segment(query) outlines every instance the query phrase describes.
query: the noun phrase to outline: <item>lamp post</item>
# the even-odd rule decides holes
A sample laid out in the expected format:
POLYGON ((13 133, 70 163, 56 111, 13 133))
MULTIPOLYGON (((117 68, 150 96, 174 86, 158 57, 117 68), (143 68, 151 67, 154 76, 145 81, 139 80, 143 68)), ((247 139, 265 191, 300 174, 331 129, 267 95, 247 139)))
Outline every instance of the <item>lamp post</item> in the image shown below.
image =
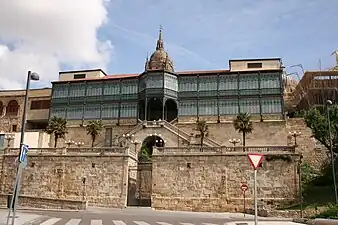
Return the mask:
POLYGON ((302 165, 302 161, 303 157, 301 154, 299 161, 298 162, 298 166, 297 170, 298 168, 299 182, 299 189, 300 211, 300 217, 303 218, 303 203, 302 186, 302 167, 301 169, 302 165))
MULTIPOLYGON (((22 149, 24 145, 24 138, 26 123, 26 117, 28 105, 28 98, 30 86, 30 80, 37 81, 39 80, 39 76, 38 74, 34 72, 28 71, 26 85, 26 91, 25 95, 23 113, 21 125, 21 126, 20 149, 18 157, 20 156, 22 149)), ((12 225, 14 225, 15 219, 16 209, 16 205, 20 189, 20 184, 22 171, 23 167, 21 163, 18 166, 15 184, 14 185, 13 195, 11 201, 8 214, 6 225, 8 225, 10 216, 12 209, 13 209, 12 225)))
POLYGON ((14 140, 15 136, 16 135, 11 134, 7 134, 5 137, 5 138, 7 141, 7 148, 10 148, 11 141, 14 140))
POLYGON ((141 141, 136 140, 132 140, 131 143, 134 144, 134 148, 135 154, 137 151, 137 145, 142 143, 141 142, 141 141))
POLYGON ((336 185, 335 165, 334 158, 334 157, 332 141, 331 127, 330 114, 330 106, 332 105, 332 101, 331 100, 327 100, 326 103, 327 103, 326 106, 328 125, 329 138, 329 142, 331 158, 332 174, 333 178, 333 182, 335 198, 335 203, 338 204, 337 183, 336 185))
POLYGON ((238 139, 232 138, 234 139, 229 139, 229 143, 233 144, 234 146, 235 148, 236 146, 236 144, 240 143, 240 139, 238 139))
POLYGON ((74 144, 76 143, 72 140, 69 140, 65 141, 65 143, 66 144, 69 149, 73 143, 74 144))
POLYGON ((294 146, 297 147, 298 146, 297 143, 297 137, 301 135, 301 132, 293 131, 295 132, 289 132, 289 136, 293 137, 294 139, 294 146))
POLYGON ((75 142, 74 144, 79 148, 85 144, 82 142, 75 142))

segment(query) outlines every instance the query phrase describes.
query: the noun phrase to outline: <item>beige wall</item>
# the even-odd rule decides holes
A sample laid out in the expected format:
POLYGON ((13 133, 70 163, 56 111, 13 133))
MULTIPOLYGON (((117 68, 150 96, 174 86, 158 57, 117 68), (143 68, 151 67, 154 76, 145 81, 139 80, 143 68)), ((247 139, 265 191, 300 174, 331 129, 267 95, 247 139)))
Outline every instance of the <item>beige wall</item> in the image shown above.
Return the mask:
POLYGON ((59 81, 65 81, 74 80, 74 75, 79 74, 86 74, 86 79, 88 78, 90 79, 101 78, 105 76, 105 75, 101 70, 93 71, 89 71, 86 70, 82 71, 76 71, 74 72, 72 71, 64 73, 60 73, 59 76, 59 81))
POLYGON ((281 69, 281 64, 279 60, 244 60, 242 61, 230 61, 230 71, 251 71, 268 70, 277 70, 281 69), (248 68, 247 65, 249 63, 262 63, 262 68, 256 68, 258 69, 252 68, 248 68))
MULTIPOLYGON (((25 132, 25 139, 24 143, 30 147, 31 148, 44 148, 49 147, 50 135, 44 132, 25 132)), ((19 132, 15 132, 17 133, 10 133, 13 134, 15 136, 14 141, 12 141, 11 147, 14 148, 19 148, 20 146, 21 133, 19 132)))

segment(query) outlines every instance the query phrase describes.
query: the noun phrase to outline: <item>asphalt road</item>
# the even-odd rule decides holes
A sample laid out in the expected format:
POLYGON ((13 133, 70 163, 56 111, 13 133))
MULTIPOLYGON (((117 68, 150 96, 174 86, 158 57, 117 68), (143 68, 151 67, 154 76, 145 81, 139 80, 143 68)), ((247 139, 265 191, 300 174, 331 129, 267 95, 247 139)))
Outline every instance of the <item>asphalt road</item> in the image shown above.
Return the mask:
POLYGON ((128 208, 126 209, 90 209, 86 211, 73 212, 47 211, 26 211, 24 212, 41 215, 42 216, 28 223, 32 225, 223 225, 228 222, 236 220, 247 220, 252 221, 252 218, 248 217, 244 218, 242 214, 229 214, 207 213, 181 212, 155 211, 149 208, 128 208))

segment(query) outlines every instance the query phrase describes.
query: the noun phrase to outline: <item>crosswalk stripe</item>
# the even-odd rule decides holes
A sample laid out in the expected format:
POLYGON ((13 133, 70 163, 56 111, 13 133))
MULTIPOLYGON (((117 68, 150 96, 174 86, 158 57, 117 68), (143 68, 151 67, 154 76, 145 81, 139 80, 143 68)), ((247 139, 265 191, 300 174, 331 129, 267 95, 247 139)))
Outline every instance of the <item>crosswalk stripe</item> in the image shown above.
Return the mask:
POLYGON ((81 221, 81 219, 71 219, 64 225, 79 225, 79 224, 81 221))
POLYGON ((132 221, 135 223, 139 225, 150 225, 150 224, 143 221, 132 221))
POLYGON ((113 220, 113 223, 116 225, 126 225, 123 221, 119 220, 113 220))
POLYGON ((103 224, 102 220, 91 220, 91 225, 102 225, 103 224))
POLYGON ((195 224, 189 223, 179 223, 182 225, 193 225, 195 224))
POLYGON ((59 221, 60 220, 62 219, 60 218, 51 218, 47 220, 40 224, 41 225, 52 225, 59 221))
POLYGON ((172 225, 172 224, 164 222, 156 222, 157 224, 162 225, 172 225))
POLYGON ((204 225, 216 225, 218 224, 208 223, 201 223, 204 225))

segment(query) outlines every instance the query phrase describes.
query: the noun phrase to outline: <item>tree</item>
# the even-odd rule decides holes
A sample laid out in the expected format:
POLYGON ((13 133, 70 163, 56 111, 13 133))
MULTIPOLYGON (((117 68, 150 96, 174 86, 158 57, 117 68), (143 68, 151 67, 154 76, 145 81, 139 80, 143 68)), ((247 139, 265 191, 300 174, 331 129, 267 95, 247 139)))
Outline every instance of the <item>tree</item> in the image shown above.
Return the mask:
POLYGON ((239 113, 235 119, 234 119, 233 123, 235 130, 236 130, 243 135, 243 140, 242 140, 244 148, 246 145, 246 134, 251 133, 252 133, 253 129, 253 124, 251 120, 251 116, 250 114, 246 112, 247 113, 239 113))
POLYGON ((96 138, 100 133, 102 131, 103 125, 103 124, 101 120, 92 120, 94 121, 89 121, 87 126, 86 127, 87 134, 91 136, 92 142, 91 146, 94 147, 94 145, 96 138))
POLYGON ((142 146, 140 151, 139 154, 139 160, 140 162, 144 162, 151 161, 151 148, 150 150, 147 146, 143 145, 145 146, 142 146))
MULTIPOLYGON (((306 125, 312 130, 313 137, 315 138, 324 146, 329 150, 330 149, 329 132, 328 126, 327 109, 325 108, 312 108, 305 113, 304 117, 306 125)), ((332 106, 329 110, 329 114, 331 129, 331 134, 332 140, 333 150, 336 154, 338 151, 337 147, 338 141, 338 106, 332 106)))
POLYGON ((57 145, 57 142, 59 138, 65 138, 65 134, 67 133, 67 120, 64 118, 54 116, 50 119, 46 128, 46 133, 52 135, 53 133, 54 137, 54 146, 56 149, 57 145))
POLYGON ((200 139, 200 143, 201 149, 202 151, 204 140, 204 138, 208 135, 209 129, 208 131, 208 126, 204 120, 199 120, 197 123, 196 129, 199 133, 200 139))

